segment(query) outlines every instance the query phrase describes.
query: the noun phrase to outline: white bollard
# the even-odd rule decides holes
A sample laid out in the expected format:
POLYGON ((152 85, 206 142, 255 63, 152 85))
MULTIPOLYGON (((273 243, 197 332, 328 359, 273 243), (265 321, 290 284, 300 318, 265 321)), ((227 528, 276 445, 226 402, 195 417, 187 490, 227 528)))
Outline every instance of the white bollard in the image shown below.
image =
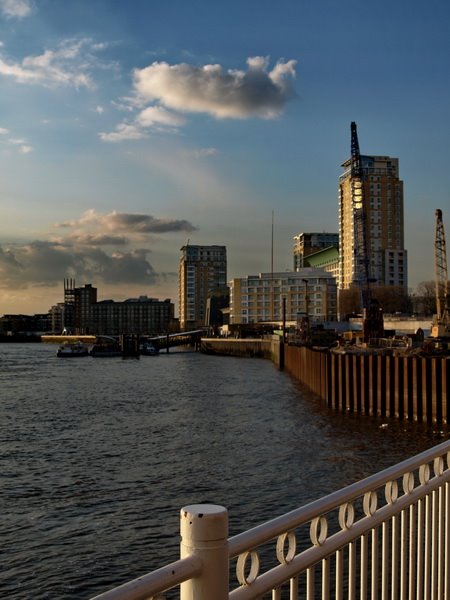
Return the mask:
POLYGON ((187 506, 181 509, 180 514, 181 519, 180 528, 181 537, 180 552, 180 558, 192 555, 198 556, 202 564, 202 570, 201 575, 181 584, 181 591, 180 600, 228 600, 229 594, 229 567, 228 544, 228 512, 226 508, 217 505, 199 504, 187 506))

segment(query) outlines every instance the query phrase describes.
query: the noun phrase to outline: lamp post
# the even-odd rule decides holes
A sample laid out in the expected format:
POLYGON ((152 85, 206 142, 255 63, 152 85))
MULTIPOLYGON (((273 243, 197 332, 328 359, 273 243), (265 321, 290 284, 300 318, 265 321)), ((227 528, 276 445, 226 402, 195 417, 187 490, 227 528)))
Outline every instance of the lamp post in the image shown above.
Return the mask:
POLYGON ((306 316, 308 319, 309 313, 309 306, 308 287, 308 280, 306 279, 302 279, 302 281, 305 285, 305 310, 306 316))
POLYGON ((303 321, 302 334, 303 340, 306 344, 310 342, 309 315, 309 308, 308 285, 308 279, 301 279, 305 285, 305 311, 306 315, 303 321))

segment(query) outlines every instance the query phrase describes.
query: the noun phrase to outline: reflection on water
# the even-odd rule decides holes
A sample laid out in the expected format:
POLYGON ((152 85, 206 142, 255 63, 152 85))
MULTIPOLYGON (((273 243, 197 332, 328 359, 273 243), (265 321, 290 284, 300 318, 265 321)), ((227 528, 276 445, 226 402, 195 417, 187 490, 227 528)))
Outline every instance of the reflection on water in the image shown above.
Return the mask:
POLYGON ((69 360, 56 358, 56 348, 48 345, 0 345, 0 409, 1 469, 0 504, 3 563, 0 573, 0 596, 18 599, 85 599, 178 558, 178 512, 186 504, 208 502, 225 505, 230 511, 230 536, 357 480, 438 443, 447 433, 424 426, 332 412, 266 360, 206 356, 190 352, 177 352, 135 360, 82 358, 69 360))

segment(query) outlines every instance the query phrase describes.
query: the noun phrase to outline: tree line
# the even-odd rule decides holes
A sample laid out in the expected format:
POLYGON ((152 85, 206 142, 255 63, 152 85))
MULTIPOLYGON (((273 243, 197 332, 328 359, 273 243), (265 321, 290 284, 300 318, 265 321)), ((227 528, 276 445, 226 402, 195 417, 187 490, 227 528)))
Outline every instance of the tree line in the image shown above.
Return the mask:
MULTIPOLYGON (((436 287, 434 281, 424 281, 419 283, 413 291, 407 291, 403 286, 372 286, 370 290, 372 298, 376 300, 385 314, 393 314, 398 313, 411 315, 412 314, 423 317, 430 317, 436 314, 436 287)), ((339 292, 339 311, 341 315, 352 315, 360 313, 360 295, 359 290, 356 286, 339 292)))

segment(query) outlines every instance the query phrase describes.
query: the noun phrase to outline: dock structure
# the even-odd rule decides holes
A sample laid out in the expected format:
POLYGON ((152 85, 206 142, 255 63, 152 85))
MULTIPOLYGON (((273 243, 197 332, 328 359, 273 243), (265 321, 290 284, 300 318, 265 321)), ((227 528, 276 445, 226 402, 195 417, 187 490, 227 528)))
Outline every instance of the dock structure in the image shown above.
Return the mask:
POLYGON ((200 347, 201 338, 205 335, 205 329, 198 329, 196 330, 179 332, 163 335, 141 338, 151 343, 159 350, 164 349, 168 352, 171 347, 184 346, 193 346, 197 351, 200 347))
POLYGON ((40 341, 44 343, 55 343, 57 344, 68 343, 83 342, 81 343, 91 344, 95 343, 96 337, 95 335, 53 335, 44 335, 40 336, 40 341))
POLYGON ((158 350, 165 349, 168 353, 170 348, 181 346, 190 346, 199 351, 200 345, 200 341, 205 332, 204 328, 199 330, 188 331, 154 336, 150 336, 135 334, 123 334, 119 336, 91 335, 45 335, 41 336, 41 341, 45 343, 54 343, 58 344, 80 342, 93 345, 100 339, 107 340, 111 342, 115 342, 121 349, 124 356, 130 356, 139 354, 139 348, 142 342, 151 342, 158 350))

